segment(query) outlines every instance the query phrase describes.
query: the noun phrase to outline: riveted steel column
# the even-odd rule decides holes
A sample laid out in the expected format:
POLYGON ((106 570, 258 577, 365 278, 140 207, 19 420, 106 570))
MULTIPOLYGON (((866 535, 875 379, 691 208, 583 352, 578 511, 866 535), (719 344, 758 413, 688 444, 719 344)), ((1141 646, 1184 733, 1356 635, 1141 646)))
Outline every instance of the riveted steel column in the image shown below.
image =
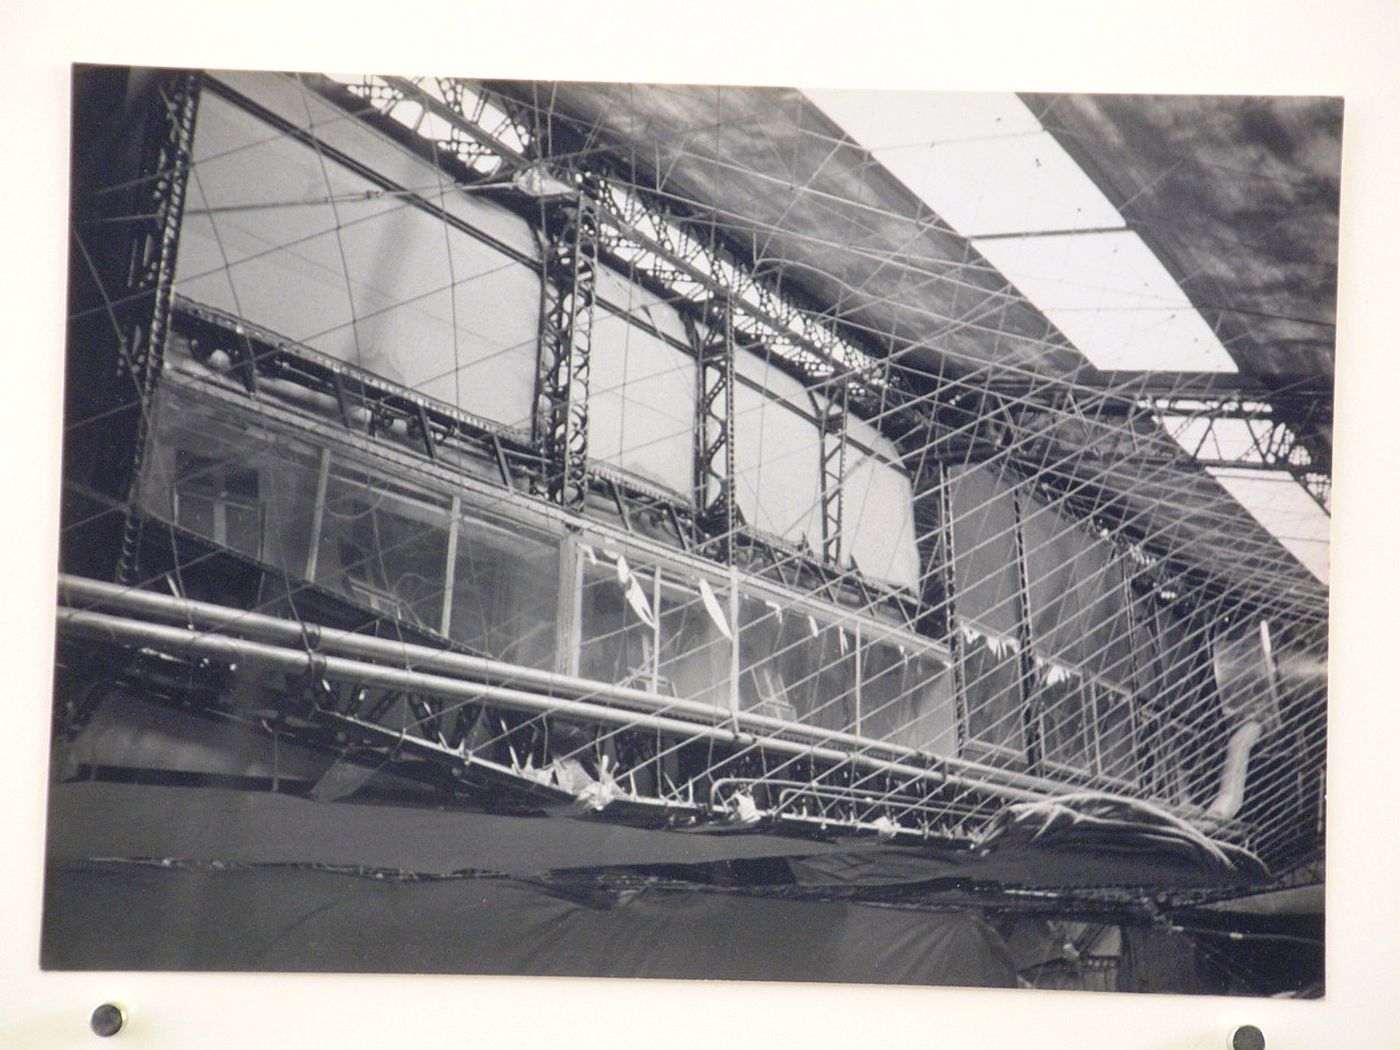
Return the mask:
POLYGON ((125 363, 131 376, 137 403, 138 419, 127 484, 127 509, 116 573, 119 582, 133 582, 141 538, 140 520, 134 513, 131 503, 140 480, 152 401, 163 365, 164 346, 168 333, 178 243, 191 156, 201 78, 198 72, 180 71, 169 74, 156 90, 153 103, 159 110, 153 114, 141 162, 140 176, 146 188, 143 213, 133 222, 129 243, 125 284, 117 301, 125 363))
POLYGON ((732 302, 727 296, 711 300, 705 308, 703 321, 696 323, 687 318, 687 327, 697 360, 697 386, 694 431, 694 473, 697 519, 704 531, 715 538, 706 548, 726 564, 733 563, 734 533, 739 521, 734 489, 735 466, 734 443, 734 339, 732 302))
POLYGON ((544 457, 543 490, 552 502, 574 510, 583 508, 587 490, 588 396, 598 243, 598 219, 595 204, 584 194, 575 199, 546 205, 543 244, 544 266, 544 298, 534 435, 544 457))
POLYGON ((844 485, 846 465, 848 394, 848 385, 843 381, 833 388, 831 396, 819 418, 821 438, 821 474, 820 483, 822 546, 822 559, 832 566, 840 566, 843 552, 844 485))

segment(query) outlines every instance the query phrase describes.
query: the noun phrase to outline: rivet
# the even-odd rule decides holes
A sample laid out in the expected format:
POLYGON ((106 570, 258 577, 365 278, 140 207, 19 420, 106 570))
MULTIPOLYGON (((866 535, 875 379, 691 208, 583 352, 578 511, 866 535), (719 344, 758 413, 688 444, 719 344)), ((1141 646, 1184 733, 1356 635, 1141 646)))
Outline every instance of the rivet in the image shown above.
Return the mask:
POLYGON ((1229 1044, 1229 1050, 1265 1050, 1266 1043, 1263 1032, 1256 1025, 1240 1025, 1232 1032, 1229 1044))

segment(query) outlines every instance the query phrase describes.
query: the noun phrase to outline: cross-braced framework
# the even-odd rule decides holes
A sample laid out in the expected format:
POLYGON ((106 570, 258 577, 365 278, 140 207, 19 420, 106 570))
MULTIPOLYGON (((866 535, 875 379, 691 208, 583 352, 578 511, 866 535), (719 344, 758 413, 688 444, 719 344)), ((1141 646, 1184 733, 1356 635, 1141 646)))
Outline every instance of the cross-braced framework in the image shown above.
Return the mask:
POLYGON ((704 311, 701 322, 688 321, 687 330, 696 360, 697 393, 695 449, 696 510, 701 524, 720 539, 718 555, 726 564, 733 561, 733 543, 738 523, 734 489, 735 466, 733 441, 734 429, 734 340, 732 307, 727 297, 712 301, 704 311))
POLYGON ((818 404, 821 441, 821 527, 822 555, 827 562, 837 565, 841 564, 847 446, 846 433, 847 395, 845 385, 836 388, 830 400, 824 408, 818 404))
POLYGON ((569 508, 581 508, 585 498, 587 471, 588 398, 598 230, 594 204, 582 195, 576 201, 547 205, 544 227, 544 296, 539 373, 537 440, 545 458, 545 490, 551 500, 569 508))
MULTIPOLYGON (((134 210, 125 279, 117 297, 117 336, 137 407, 137 432, 128 452, 131 456, 128 476, 133 480, 139 475, 146 436, 146 422, 152 396, 161 372, 174 279, 175 259, 191 154, 200 79, 197 73, 186 72, 169 75, 157 89, 159 99, 148 128, 141 162, 138 199, 143 207, 134 210)), ((118 578, 130 583, 139 536, 139 521, 127 516, 118 561, 118 578)))
MULTIPOLYGON (((695 126, 668 127, 664 91, 637 100, 639 122, 623 136, 609 107, 590 114, 588 88, 489 84, 446 78, 259 76, 211 75, 189 159, 161 169, 190 174, 179 261, 149 328, 160 337, 131 497, 84 508, 137 521, 116 583, 66 576, 60 618, 74 697, 59 733, 77 742, 105 697, 177 706, 328 759, 305 786, 317 798, 385 771, 465 802, 658 826, 733 825, 784 834, 862 833, 909 844, 982 844, 1015 835, 1021 806, 1141 805, 1093 820, 1239 872, 1256 856, 1284 871, 1321 851, 1327 588, 1301 560, 1307 537, 1281 536, 1247 502, 1262 484, 1306 485, 1306 512, 1326 515, 1329 377, 1279 383, 1246 374, 1098 370, 951 226, 882 186, 872 160, 792 93, 695 126), (696 157, 727 175, 777 187, 743 213, 696 157), (733 156, 705 141, 734 124, 763 149, 733 156)), ((1122 903, 1171 897, 1146 874, 1104 872, 1100 892, 1122 903)))

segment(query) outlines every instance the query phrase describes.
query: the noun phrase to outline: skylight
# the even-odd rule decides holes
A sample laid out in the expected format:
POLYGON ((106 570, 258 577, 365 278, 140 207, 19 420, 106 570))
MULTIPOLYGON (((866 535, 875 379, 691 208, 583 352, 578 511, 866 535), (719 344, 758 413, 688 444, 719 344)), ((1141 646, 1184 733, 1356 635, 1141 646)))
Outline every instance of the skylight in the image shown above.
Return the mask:
POLYGON ((813 101, 955 230, 972 241, 978 251, 1044 313, 1097 368, 1110 370, 1235 372, 1230 355, 1147 245, 1131 230, 1110 201, 1016 95, 891 92, 874 98, 870 92, 808 91, 813 101))
POLYGON ((1328 583, 1330 518, 1310 495, 1287 473, 1234 468, 1206 468, 1209 474, 1323 584, 1328 583))
MULTIPOLYGON (((1092 364, 1103 371, 1236 372, 1233 358, 1160 260, 1022 101, 1013 94, 882 93, 817 90, 807 95, 856 141, 976 249, 1063 333, 1092 364)), ((1320 581, 1327 583, 1330 516, 1288 471, 1263 469, 1274 463, 1269 421, 1162 416, 1160 420, 1176 442, 1320 581)))
POLYGON ((982 239, 972 241, 979 252, 1043 312, 1097 368, 1108 370, 1233 372, 1237 369, 1227 351, 1164 267, 1135 232, 1123 231, 982 239))
POLYGON ((868 92, 815 92, 813 99, 890 171, 964 237, 1035 231, 1056 231, 1123 227, 1123 220, 1115 208, 1015 94, 943 94, 895 93, 871 107, 868 92))
MULTIPOLYGON (((1201 416, 1160 415, 1159 419, 1164 429, 1182 449, 1202 463, 1210 475, 1320 581, 1327 584, 1330 516, 1317 501, 1279 462, 1275 424, 1266 419, 1230 418, 1212 420, 1201 416), (1254 468, 1219 465, 1231 462, 1259 465, 1254 468), (1277 463, 1275 470, 1257 468, 1277 463)), ((1288 458, 1295 467, 1307 467, 1311 463, 1305 448, 1294 443, 1288 458)))

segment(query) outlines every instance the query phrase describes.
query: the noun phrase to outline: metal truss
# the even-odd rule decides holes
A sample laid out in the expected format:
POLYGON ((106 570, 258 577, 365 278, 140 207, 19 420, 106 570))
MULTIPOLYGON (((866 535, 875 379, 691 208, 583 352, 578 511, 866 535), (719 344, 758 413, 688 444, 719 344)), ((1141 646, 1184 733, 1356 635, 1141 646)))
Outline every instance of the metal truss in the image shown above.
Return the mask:
POLYGON ((495 804, 533 810, 563 808, 655 823, 713 821, 810 830, 810 824, 884 833, 907 841, 967 839, 1005 803, 1071 792, 1071 785, 1009 773, 988 778, 983 768, 928 756, 908 748, 747 713, 720 712, 708 705, 515 666, 350 630, 296 623, 238 609, 65 576, 62 583, 69 605, 58 610, 62 642, 102 650, 102 659, 70 660, 67 664, 119 688, 226 720, 240 717, 226 697, 244 665, 260 676, 259 694, 276 715, 260 709, 246 720, 247 727, 338 755, 346 763, 394 772, 465 797, 481 792, 495 804))
POLYGON ((542 250, 544 261, 544 304, 537 384, 536 440, 545 458, 545 493, 552 502, 571 509, 582 509, 588 489, 588 401, 599 226, 595 206, 590 198, 582 194, 575 200, 547 205, 542 250))
POLYGON ((1172 434, 1198 466, 1209 468, 1283 471, 1289 474, 1330 514, 1330 443, 1318 439, 1320 429, 1331 425, 1330 403, 1313 400, 1299 406, 1286 400, 1280 407, 1266 401, 1231 398, 1212 400, 1197 398, 1152 398, 1140 403, 1168 433, 1172 434))
MULTIPOLYGON (((149 408, 162 367, 163 353, 168 332, 177 248, 188 176, 201 78, 197 71, 172 73, 157 86, 139 173, 144 199, 132 212, 136 217, 131 228, 124 285, 118 296, 119 337, 131 375, 138 416, 127 487, 134 490, 142 470, 149 408)), ((120 581, 129 582, 135 573, 140 529, 139 518, 127 512, 115 574, 120 581)))
POLYGON ((586 173, 590 178, 583 192, 598 208, 600 247, 622 271, 635 273, 665 292, 672 304, 697 315, 712 298, 725 295, 733 303, 735 336, 762 343, 775 360, 811 383, 849 374, 854 399, 873 408, 881 399, 898 404, 911 394, 899 376, 891 376, 881 360, 843 335, 832 321, 758 279, 750 267, 720 246, 711 227, 708 238, 692 233, 688 217, 677 215, 591 157, 559 162, 543 151, 539 140, 545 131, 511 115, 515 104, 495 97, 479 85, 460 79, 367 76, 346 86, 354 95, 440 150, 462 160, 477 176, 488 173, 527 196, 539 196, 543 187, 571 184, 570 173, 586 173))
POLYGON ((821 454, 821 486, 820 490, 822 545, 822 557, 828 564, 840 565, 842 561, 843 528, 847 439, 847 409, 849 386, 842 382, 832 390, 830 398, 825 405, 819 405, 819 426, 821 454))
POLYGON ((735 467, 734 433, 735 400, 733 307, 729 297, 712 299, 699 323, 687 317, 686 327, 697 362, 697 389, 694 446, 695 503, 698 520, 705 531, 714 538, 715 555, 722 562, 732 565, 739 514, 734 489, 735 467))
MULTIPOLYGON (((936 457, 950 463, 1004 456, 1017 472, 1063 489, 1075 513, 1124 533, 1114 541, 1127 546, 1147 542, 1123 516, 1122 494, 1110 486, 1089 485, 1070 468, 1084 457, 1064 451, 1066 436, 1081 425, 1096 428, 1096 452, 1104 462, 1122 460, 1131 471, 1200 467, 1167 440, 1133 424, 1154 420, 1143 399, 1200 393, 1204 400, 1240 399, 1246 391, 1239 377, 1174 377, 1164 387, 1145 377, 1109 375, 1106 387, 1092 376, 1046 378, 975 372, 963 378, 930 376, 915 389, 909 373, 890 369, 888 359, 855 343, 831 317, 806 305, 722 244, 716 224, 661 201, 563 119, 523 99, 469 81, 369 77, 354 91, 378 112, 365 115, 387 129, 418 137, 440 156, 465 165, 459 175, 466 182, 486 180, 501 187, 502 200, 524 215, 540 215, 539 199, 566 186, 595 203, 598 221, 598 260, 643 283, 694 320, 715 297, 727 296, 732 304, 734 339, 761 347, 769 359, 819 392, 846 382, 849 409, 870 420, 902 448, 910 449, 909 438, 938 438, 936 457), (1115 425, 1123 432, 1109 440, 1103 434, 1115 425)), ((1212 593, 1236 588, 1239 581, 1194 568, 1188 553, 1154 549, 1152 553, 1212 593)), ((1325 466, 1314 463, 1297 475, 1325 505, 1325 466)), ((326 82, 322 88, 344 105, 343 89, 326 82)), ((1260 397, 1277 402, 1273 392, 1260 387, 1260 397)))

